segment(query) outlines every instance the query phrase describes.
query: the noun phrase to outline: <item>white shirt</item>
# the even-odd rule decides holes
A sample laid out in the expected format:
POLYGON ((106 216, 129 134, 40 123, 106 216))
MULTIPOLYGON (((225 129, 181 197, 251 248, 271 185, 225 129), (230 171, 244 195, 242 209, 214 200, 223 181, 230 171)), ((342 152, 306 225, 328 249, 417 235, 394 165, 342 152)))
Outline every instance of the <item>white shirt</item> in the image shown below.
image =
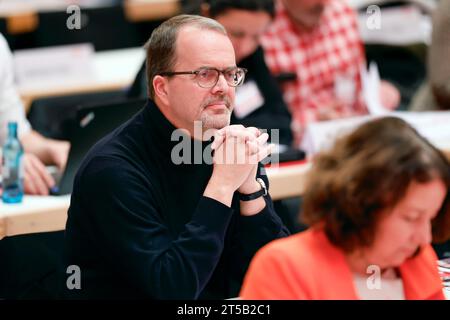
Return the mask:
POLYGON ((18 132, 19 136, 23 135, 31 130, 30 125, 26 118, 24 108, 14 84, 13 71, 13 65, 12 54, 6 41, 2 34, 0 34, 0 146, 2 146, 7 136, 7 125, 9 121, 16 121, 18 124, 18 132))
POLYGON ((360 299, 365 300, 405 300, 403 282, 401 278, 396 276, 394 269, 389 269, 386 273, 382 275, 379 282, 377 286, 369 285, 368 282, 368 277, 357 274, 353 274, 353 278, 356 291, 360 299))

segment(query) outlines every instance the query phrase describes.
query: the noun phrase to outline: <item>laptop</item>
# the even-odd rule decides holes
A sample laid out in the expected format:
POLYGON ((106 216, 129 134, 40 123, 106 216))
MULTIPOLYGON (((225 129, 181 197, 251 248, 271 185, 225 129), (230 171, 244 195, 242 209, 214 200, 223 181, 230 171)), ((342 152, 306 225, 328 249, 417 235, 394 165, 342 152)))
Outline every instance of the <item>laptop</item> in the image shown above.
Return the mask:
POLYGON ((146 99, 134 99, 99 105, 90 105, 80 106, 77 110, 76 122, 71 141, 71 145, 65 170, 57 175, 55 180, 56 184, 50 191, 50 195, 64 195, 72 192, 74 178, 84 157, 89 150, 95 143, 125 122, 143 108, 146 103, 146 99))

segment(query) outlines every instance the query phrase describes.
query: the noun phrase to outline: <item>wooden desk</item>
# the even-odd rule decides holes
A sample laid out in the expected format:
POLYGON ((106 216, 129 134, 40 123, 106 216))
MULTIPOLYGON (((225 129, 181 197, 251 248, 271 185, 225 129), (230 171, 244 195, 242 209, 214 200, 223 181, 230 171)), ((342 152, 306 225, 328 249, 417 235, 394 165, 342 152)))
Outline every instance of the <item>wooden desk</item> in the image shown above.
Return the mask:
POLYGON ((181 12, 181 5, 179 0, 125 0, 124 5, 125 15, 129 21, 134 22, 148 21, 157 20, 168 18, 176 15, 181 12))
MULTIPOLYGON (((16 205, 6 205, 0 202, 0 239, 9 236, 32 233, 64 230, 67 217, 67 212, 70 202, 70 196, 56 197, 45 197, 25 196, 24 204, 16 205)), ((296 162, 286 163, 277 168, 275 167, 266 169, 270 184, 270 193, 273 200, 278 200, 302 195, 304 191, 307 173, 311 167, 311 162, 297 161, 296 162)), ((450 160, 450 150, 444 151, 450 160)))
MULTIPOLYGON (((44 197, 30 196, 25 196, 23 203, 16 205, 7 205, 0 202, 0 240, 5 237, 31 233, 46 232, 64 230, 67 217, 67 213, 70 203, 70 196, 55 197, 53 196, 44 197)), ((288 166, 284 165, 279 168, 268 168, 267 173, 270 180, 270 192, 273 199, 276 200, 301 195, 304 187, 304 177, 311 164, 298 162, 288 166)))
POLYGON ((287 164, 282 164, 278 167, 269 167, 265 169, 269 180, 270 186, 269 191, 273 200, 278 200, 302 195, 305 188, 306 176, 312 164, 304 161, 297 161, 287 164))
POLYGON ((450 148, 449 148, 446 150, 441 151, 445 154, 448 159, 450 159, 450 148))
POLYGON ((53 196, 44 197, 30 196, 25 196, 22 204, 5 204, 0 201, 0 240, 5 237, 10 236, 32 233, 46 232, 64 230, 67 217, 67 212, 70 202, 70 196, 63 196, 59 197, 53 196))
MULTIPOLYGON (((68 3, 58 0, 46 0, 48 1, 36 2, 0 1, 0 18, 6 18, 7 32, 14 35, 28 32, 33 32, 38 27, 39 23, 38 13, 42 11, 66 11, 68 3)), ((124 12, 125 16, 129 21, 134 22, 149 21, 168 18, 177 14, 181 11, 181 5, 179 0, 126 0, 124 3, 124 12)))

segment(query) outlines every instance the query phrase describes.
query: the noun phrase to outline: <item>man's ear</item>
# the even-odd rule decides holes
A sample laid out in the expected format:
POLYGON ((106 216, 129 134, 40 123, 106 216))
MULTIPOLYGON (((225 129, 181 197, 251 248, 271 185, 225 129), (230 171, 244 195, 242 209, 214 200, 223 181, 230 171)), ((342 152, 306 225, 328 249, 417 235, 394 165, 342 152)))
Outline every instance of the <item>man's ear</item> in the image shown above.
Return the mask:
POLYGON ((207 3, 202 3, 200 7, 200 14, 205 17, 210 17, 210 5, 207 3))
POLYGON ((166 105, 168 105, 168 92, 169 94, 168 82, 167 78, 163 77, 159 75, 155 75, 153 79, 153 83, 152 83, 154 91, 155 98, 157 97, 166 105))

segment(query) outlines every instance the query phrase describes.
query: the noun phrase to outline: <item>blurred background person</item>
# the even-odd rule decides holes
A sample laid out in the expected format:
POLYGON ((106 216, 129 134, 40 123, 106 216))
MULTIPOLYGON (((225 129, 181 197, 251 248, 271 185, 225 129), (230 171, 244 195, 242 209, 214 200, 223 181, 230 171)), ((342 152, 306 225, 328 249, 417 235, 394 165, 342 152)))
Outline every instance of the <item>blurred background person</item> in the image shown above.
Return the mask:
MULTIPOLYGON (((262 38, 262 42, 268 67, 274 75, 291 74, 295 76, 284 82, 281 87, 292 116, 292 127, 296 146, 301 142, 306 125, 311 122, 347 117, 368 113, 363 100, 360 73, 360 67, 366 65, 364 46, 358 30, 356 13, 344 0, 277 0, 276 5, 276 15, 273 23, 262 38)), ((380 87, 380 97, 382 105, 389 109, 394 109, 400 104, 400 93, 395 87, 383 80, 380 87)))
POLYGON ((62 170, 66 164, 69 148, 69 143, 65 141, 59 141, 45 138, 31 128, 26 118, 24 108, 16 89, 14 83, 12 54, 4 37, 0 33, 0 146, 3 146, 7 135, 7 122, 14 121, 18 123, 18 136, 24 148, 25 153, 24 158, 24 186, 25 192, 30 194, 49 195, 49 189, 54 186, 55 182, 53 178, 47 170, 45 165, 55 165, 62 170))
POLYGON ((450 0, 440 0, 437 7, 434 12, 432 22, 433 22, 432 41, 429 49, 428 60, 428 81, 421 88, 411 103, 410 109, 414 111, 425 111, 450 110, 450 65, 448 62, 450 55, 450 0))
POLYGON ((365 124, 349 135, 339 140, 332 149, 319 155, 315 160, 305 190, 303 216, 310 229, 285 239, 270 243, 258 252, 251 263, 240 296, 245 299, 443 299, 443 286, 437 270, 436 255, 431 245, 432 238, 439 243, 450 238, 450 164, 443 155, 404 121, 396 118, 383 118, 365 124))
POLYGON ((290 127, 291 119, 277 82, 268 69, 264 59, 263 51, 260 45, 260 38, 267 29, 274 18, 274 5, 273 0, 205 0, 200 7, 202 15, 215 19, 225 27, 235 50, 237 64, 248 69, 246 81, 242 87, 237 89, 235 109, 232 115, 232 123, 239 123, 245 126, 254 126, 265 129, 280 129, 280 144, 290 145, 292 141, 292 136, 290 127))
MULTIPOLYGON (((263 129, 267 129, 269 134, 271 129, 279 129, 279 141, 271 141, 290 146, 292 142, 291 123, 291 117, 277 82, 268 69, 264 59, 264 55, 260 43, 260 37, 268 28, 274 17, 274 0, 200 0, 187 5, 184 10, 191 14, 198 14, 215 19, 224 26, 235 50, 236 60, 238 65, 248 70, 245 83, 236 90, 236 101, 231 120, 231 124, 241 124, 245 126, 253 126, 263 129)), ((143 65, 130 91, 130 95, 146 97, 147 93, 145 89, 145 74, 143 65)))

